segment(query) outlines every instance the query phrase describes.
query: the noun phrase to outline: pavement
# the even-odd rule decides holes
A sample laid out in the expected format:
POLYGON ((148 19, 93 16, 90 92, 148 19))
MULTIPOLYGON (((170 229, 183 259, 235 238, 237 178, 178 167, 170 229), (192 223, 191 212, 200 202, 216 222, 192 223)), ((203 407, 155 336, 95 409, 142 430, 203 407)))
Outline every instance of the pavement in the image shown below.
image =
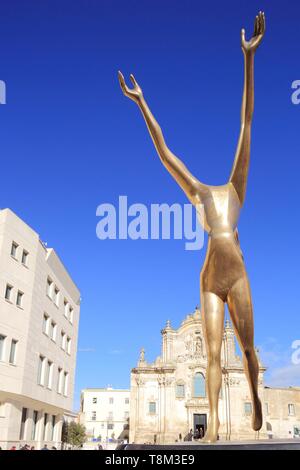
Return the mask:
POLYGON ((171 444, 156 444, 151 445, 145 444, 129 444, 126 446, 126 450, 191 450, 262 450, 300 450, 300 439, 268 439, 266 440, 258 440, 236 441, 218 441, 215 443, 208 443, 197 441, 178 442, 171 444))

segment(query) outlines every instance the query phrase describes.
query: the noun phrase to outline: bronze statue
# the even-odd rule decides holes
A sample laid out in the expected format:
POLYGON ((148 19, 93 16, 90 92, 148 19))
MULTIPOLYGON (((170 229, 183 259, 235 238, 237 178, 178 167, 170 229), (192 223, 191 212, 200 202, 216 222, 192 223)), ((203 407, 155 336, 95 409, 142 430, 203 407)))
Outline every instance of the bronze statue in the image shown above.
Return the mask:
POLYGON ((133 89, 128 88, 120 71, 119 81, 124 94, 135 102, 140 108, 161 161, 183 190, 193 205, 202 204, 204 209, 204 228, 208 233, 209 237, 207 254, 200 278, 201 291, 202 319, 208 359, 206 380, 210 411, 207 431, 204 438, 205 442, 213 442, 217 440, 219 426, 218 403, 222 377, 220 357, 224 325, 224 304, 227 302, 234 329, 243 355, 244 366, 250 389, 253 404, 252 427, 256 431, 262 427, 262 408, 258 393, 258 381, 259 367, 254 345, 253 310, 249 283, 239 243, 237 225, 241 208, 244 204, 250 154, 251 127, 254 105, 254 56, 265 32, 265 14, 261 12, 256 16, 253 36, 248 42, 245 38, 245 30, 241 30, 241 45, 244 57, 244 87, 241 114, 241 129, 232 171, 228 182, 221 186, 212 186, 201 183, 171 151, 166 144, 160 127, 151 112, 143 96, 142 90, 132 74, 130 77, 133 84, 133 89))

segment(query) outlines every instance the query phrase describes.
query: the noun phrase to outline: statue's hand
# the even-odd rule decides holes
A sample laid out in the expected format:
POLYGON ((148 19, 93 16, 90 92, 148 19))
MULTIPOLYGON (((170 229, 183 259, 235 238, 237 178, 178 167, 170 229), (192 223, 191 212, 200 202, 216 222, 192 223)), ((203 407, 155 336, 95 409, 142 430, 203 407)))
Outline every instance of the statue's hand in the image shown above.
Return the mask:
POLYGON ((131 99, 137 103, 139 103, 139 102, 143 96, 142 90, 141 89, 137 83, 133 75, 131 73, 130 78, 130 79, 134 86, 134 88, 133 89, 129 89, 126 84, 125 81, 123 74, 119 71, 118 76, 121 88, 125 96, 129 97, 131 99))
POLYGON ((246 41, 245 36, 245 31, 246 30, 242 29, 241 34, 241 41, 242 49, 244 53, 255 52, 257 48, 261 42, 265 32, 265 17, 264 13, 260 11, 255 20, 254 30, 253 37, 248 41, 246 41))

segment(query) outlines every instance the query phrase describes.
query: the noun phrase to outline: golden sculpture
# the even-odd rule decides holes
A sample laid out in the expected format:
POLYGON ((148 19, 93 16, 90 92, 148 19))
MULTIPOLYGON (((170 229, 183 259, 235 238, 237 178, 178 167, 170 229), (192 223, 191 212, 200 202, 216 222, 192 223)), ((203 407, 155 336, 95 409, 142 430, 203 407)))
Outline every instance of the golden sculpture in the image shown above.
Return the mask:
POLYGON ((219 428, 218 401, 221 385, 221 351, 224 323, 224 304, 227 302, 234 329, 242 352, 245 371, 249 385, 253 405, 252 418, 252 427, 256 431, 262 427, 262 408, 258 393, 258 379, 259 367, 254 345, 254 332, 252 303, 249 283, 239 243, 237 225, 241 208, 244 203, 250 155, 251 125, 254 106, 254 56, 265 32, 265 14, 261 12, 256 16, 253 37, 246 42, 244 28, 241 32, 241 45, 244 57, 244 87, 241 114, 241 130, 232 171, 228 183, 222 186, 212 186, 201 183, 169 149, 166 144, 160 127, 151 112, 145 100, 141 89, 133 75, 129 75, 133 84, 133 89, 128 88, 120 71, 119 80, 124 95, 132 99, 140 108, 161 161, 195 206, 202 203, 204 210, 204 228, 209 234, 208 248, 205 262, 200 276, 202 317, 208 362, 206 378, 210 412, 207 431, 204 438, 205 442, 216 442, 219 428))

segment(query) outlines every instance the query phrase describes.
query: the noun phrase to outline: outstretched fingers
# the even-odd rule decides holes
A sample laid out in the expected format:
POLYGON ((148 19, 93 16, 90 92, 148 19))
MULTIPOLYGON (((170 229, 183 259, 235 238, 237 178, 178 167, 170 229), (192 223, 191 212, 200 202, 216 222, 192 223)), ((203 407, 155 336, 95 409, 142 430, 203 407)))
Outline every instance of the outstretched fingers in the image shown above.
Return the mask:
POLYGON ((265 17, 264 12, 260 11, 258 16, 256 17, 255 26, 256 31, 255 34, 256 36, 260 35, 264 35, 265 29, 265 17))
POLYGON ((255 19, 254 28, 254 34, 252 35, 257 36, 259 33, 259 15, 257 15, 255 19))
POLYGON ((266 24, 265 15, 263 11, 262 13, 262 30, 261 34, 264 34, 266 29, 266 24))
POLYGON ((138 88, 138 85, 133 74, 130 74, 130 79, 135 88, 138 88))
POLYGON ((245 31, 244 27, 241 31, 241 38, 242 44, 244 44, 246 40, 245 37, 245 31))
POLYGON ((122 75, 121 71, 118 71, 118 77, 121 88, 124 93, 127 93, 128 92, 128 88, 127 88, 123 74, 122 75))

